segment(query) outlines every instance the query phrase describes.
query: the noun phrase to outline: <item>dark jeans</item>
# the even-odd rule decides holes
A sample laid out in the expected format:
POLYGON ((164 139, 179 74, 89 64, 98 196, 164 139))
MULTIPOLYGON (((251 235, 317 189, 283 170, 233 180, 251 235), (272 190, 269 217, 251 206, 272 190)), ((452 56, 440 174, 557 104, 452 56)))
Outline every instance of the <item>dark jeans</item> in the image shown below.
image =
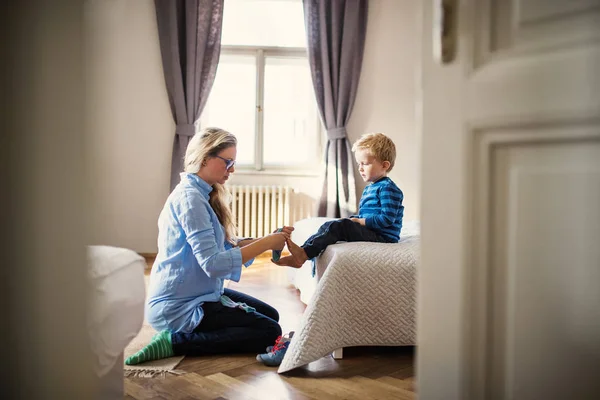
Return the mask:
POLYGON ((326 249, 326 247, 339 241, 352 242, 362 241, 373 242, 380 242, 387 243, 389 241, 368 228, 358 223, 354 222, 349 219, 338 219, 340 220, 329 221, 323 224, 315 234, 307 239, 305 243, 301 246, 305 251, 308 258, 311 259, 317 256, 326 249))
POLYGON ((236 302, 243 302, 257 310, 248 313, 241 309, 227 307, 218 302, 208 302, 203 304, 204 315, 200 323, 192 333, 172 333, 171 339, 175 355, 185 355, 196 356, 212 354, 235 353, 264 353, 266 347, 273 344, 282 331, 278 323, 279 317, 277 310, 265 303, 255 298, 233 290, 225 289, 224 294, 236 302))

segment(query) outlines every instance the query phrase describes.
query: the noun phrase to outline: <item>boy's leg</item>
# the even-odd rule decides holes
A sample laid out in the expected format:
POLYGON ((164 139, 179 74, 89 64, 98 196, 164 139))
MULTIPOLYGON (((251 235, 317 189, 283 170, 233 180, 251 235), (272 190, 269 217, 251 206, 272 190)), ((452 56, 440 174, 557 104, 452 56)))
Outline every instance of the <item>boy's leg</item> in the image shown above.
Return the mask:
POLYGON ((326 247, 339 241, 353 242, 358 241, 383 242, 386 241, 374 232, 364 226, 354 222, 349 219, 341 219, 326 222, 318 229, 317 233, 307 239, 301 247, 290 241, 287 242, 287 246, 292 255, 280 259, 280 261, 273 261, 278 265, 300 268, 305 261, 313 258, 319 255, 326 247))
MULTIPOLYGON (((211 354, 236 353, 245 353, 249 352, 258 353, 263 352, 266 346, 271 345, 281 333, 281 328, 275 320, 258 312, 246 312, 238 308, 227 307, 218 302, 212 302, 203 304, 204 314, 202 321, 192 333, 172 333, 171 338, 174 355, 188 355, 195 356, 211 354)), ((246 303, 253 307, 255 305, 246 303)))
POLYGON ((340 219, 327 222, 321 226, 316 234, 312 236, 301 246, 309 259, 316 257, 330 245, 340 241, 353 242, 360 241, 380 242, 384 240, 374 232, 364 226, 354 222, 349 219, 340 219))

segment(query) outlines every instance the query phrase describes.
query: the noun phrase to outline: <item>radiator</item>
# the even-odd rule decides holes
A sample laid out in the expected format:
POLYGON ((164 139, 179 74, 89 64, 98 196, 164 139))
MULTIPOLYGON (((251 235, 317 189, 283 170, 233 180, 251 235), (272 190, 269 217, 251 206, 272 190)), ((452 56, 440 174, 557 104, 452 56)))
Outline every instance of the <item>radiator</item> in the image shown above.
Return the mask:
POLYGON ((231 194, 231 209, 238 228, 238 236, 243 237, 260 237, 270 233, 281 226, 293 224, 291 207, 292 205, 293 189, 287 186, 261 186, 227 185, 231 194))

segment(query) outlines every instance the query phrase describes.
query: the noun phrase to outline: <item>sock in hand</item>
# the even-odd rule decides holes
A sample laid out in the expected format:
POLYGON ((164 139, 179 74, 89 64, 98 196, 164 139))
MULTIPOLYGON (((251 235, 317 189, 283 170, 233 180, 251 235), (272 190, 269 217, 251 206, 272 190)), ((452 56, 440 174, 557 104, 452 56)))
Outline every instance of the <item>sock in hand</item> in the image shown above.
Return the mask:
MULTIPOLYGON (((283 250, 272 250, 272 259, 275 261, 279 261, 281 257, 282 251, 283 250)), ((276 230, 278 231, 276 232, 281 232, 282 230, 282 228, 280 228, 276 230)))
POLYGON ((171 339, 171 334, 167 329, 154 336, 149 344, 139 351, 125 360, 125 365, 134 365, 149 361, 166 358, 170 357, 174 355, 171 339))

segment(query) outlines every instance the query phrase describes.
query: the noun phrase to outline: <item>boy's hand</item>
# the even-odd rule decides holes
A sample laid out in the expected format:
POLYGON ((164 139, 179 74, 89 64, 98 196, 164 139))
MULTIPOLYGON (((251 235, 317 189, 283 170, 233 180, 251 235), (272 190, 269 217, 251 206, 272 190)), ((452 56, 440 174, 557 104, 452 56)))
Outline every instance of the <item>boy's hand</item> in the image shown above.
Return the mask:
POLYGON ((350 220, 354 222, 364 226, 365 224, 365 219, 363 218, 350 218, 350 220))

